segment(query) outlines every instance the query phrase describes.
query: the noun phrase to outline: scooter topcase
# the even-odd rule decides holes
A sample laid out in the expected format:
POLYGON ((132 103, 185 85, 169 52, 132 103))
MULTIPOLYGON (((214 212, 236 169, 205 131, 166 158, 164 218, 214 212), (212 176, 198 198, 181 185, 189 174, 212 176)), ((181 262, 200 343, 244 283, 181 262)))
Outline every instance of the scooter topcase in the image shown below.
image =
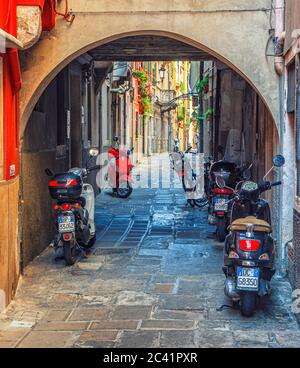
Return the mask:
POLYGON ((61 200, 59 201, 66 200, 78 199, 81 197, 83 184, 81 177, 73 173, 67 172, 69 173, 56 174, 48 184, 48 186, 51 198, 57 200, 61 200))

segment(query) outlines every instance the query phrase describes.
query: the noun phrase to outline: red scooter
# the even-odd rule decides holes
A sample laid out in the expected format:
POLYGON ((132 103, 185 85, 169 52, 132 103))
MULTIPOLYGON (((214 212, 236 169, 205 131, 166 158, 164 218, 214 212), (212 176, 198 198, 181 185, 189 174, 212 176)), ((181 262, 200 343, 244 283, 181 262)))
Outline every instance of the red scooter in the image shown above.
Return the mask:
POLYGON ((119 141, 118 137, 114 137, 114 142, 116 142, 116 148, 111 147, 108 152, 109 159, 108 168, 108 172, 105 178, 108 182, 110 186, 119 198, 128 198, 132 193, 133 189, 132 185, 133 185, 132 171, 133 167, 130 157, 134 149, 128 150, 119 147, 119 141))

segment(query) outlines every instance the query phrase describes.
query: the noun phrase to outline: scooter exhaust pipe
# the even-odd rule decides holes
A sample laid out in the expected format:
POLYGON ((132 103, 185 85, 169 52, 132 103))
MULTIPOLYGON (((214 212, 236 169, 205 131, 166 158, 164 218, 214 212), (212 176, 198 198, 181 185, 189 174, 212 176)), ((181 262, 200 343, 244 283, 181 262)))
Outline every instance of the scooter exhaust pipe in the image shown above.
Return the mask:
POLYGON ((233 278, 231 277, 227 277, 225 281, 225 286, 224 290, 225 294, 228 298, 232 299, 235 301, 239 300, 240 298, 240 297, 236 289, 236 284, 233 278))

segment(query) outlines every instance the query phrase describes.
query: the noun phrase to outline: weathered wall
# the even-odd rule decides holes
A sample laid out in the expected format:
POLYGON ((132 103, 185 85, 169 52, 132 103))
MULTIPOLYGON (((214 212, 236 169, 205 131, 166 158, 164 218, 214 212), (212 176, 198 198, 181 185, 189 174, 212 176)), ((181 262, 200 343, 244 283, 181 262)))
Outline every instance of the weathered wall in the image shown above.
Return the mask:
POLYGON ((6 182, 0 182, 0 214, 1 218, 0 227, 0 311, 10 302, 16 290, 19 274, 19 252, 17 235, 18 237, 18 197, 19 183, 18 178, 8 183, 6 182))
POLYGON ((48 34, 44 34, 42 41, 28 52, 26 61, 23 65, 23 86, 21 98, 21 114, 22 118, 21 131, 22 136, 31 112, 43 90, 56 73, 74 58, 83 52, 94 47, 122 36, 142 34, 166 35, 180 40, 209 52, 237 70, 248 79, 259 92, 278 122, 278 107, 277 103, 278 93, 277 80, 274 74, 273 59, 266 59, 265 50, 269 38, 270 0, 245 1, 241 2, 237 0, 212 0, 208 2, 204 0, 189 0, 184 2, 176 0, 161 1, 157 0, 146 1, 130 0, 118 0, 110 3, 105 0, 69 0, 70 7, 76 14, 76 18, 72 26, 63 20, 58 21, 55 29, 48 34))
POLYGON ((22 218, 21 236, 22 242, 22 263, 24 267, 35 257, 41 253, 49 244, 52 239, 54 231, 54 223, 52 213, 52 204, 47 185, 49 180, 45 173, 45 169, 49 168, 54 172, 65 171, 68 167, 68 158, 65 154, 59 159, 57 156, 58 115, 57 80, 55 79, 49 86, 45 92, 39 104, 31 116, 25 132, 24 141, 22 148, 22 179, 21 184, 22 206, 21 218, 22 218))

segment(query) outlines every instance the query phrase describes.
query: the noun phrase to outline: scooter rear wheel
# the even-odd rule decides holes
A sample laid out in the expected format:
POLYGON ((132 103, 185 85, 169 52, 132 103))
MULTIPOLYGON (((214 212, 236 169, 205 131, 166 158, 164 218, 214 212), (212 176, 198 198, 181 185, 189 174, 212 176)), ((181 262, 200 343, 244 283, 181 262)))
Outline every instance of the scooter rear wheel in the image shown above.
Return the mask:
POLYGON ((244 317, 251 317, 254 313, 256 306, 256 294, 252 292, 244 292, 241 296, 240 304, 241 312, 244 317))
POLYGON ((117 196, 120 198, 125 199, 129 197, 132 193, 133 189, 129 183, 128 182, 127 187, 121 187, 117 188, 116 193, 117 191, 117 196))
POLYGON ((224 242, 226 238, 227 233, 226 224, 226 220, 223 216, 223 218, 217 218, 217 227, 216 236, 218 241, 220 242, 224 242))
POLYGON ((64 254, 65 261, 67 266, 72 266, 75 264, 76 260, 76 242, 65 242, 64 240, 63 244, 64 254))

